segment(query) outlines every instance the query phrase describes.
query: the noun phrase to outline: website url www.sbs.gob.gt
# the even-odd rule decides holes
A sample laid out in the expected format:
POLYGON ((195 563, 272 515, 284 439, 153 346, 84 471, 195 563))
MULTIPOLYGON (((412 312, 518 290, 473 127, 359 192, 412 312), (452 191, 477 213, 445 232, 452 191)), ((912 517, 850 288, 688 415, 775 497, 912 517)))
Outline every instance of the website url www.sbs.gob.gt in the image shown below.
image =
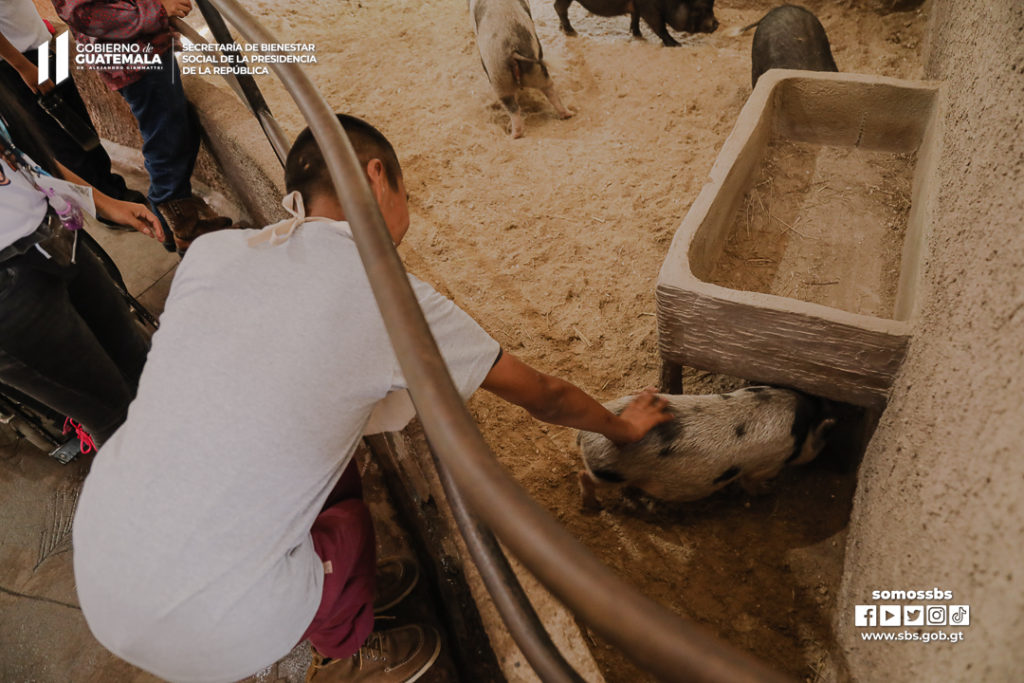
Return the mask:
POLYGON ((953 632, 949 633, 938 631, 915 632, 905 630, 894 632, 861 632, 860 637, 866 641, 906 641, 927 643, 932 642, 942 642, 955 643, 962 642, 964 638, 964 632, 953 632))

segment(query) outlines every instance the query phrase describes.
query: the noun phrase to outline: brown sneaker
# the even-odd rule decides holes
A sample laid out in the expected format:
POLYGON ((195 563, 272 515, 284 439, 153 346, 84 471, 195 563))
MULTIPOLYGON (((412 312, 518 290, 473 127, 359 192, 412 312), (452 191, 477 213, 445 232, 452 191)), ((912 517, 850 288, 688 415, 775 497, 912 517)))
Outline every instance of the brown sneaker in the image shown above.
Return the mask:
POLYGON ((441 645, 440 636, 434 628, 428 625, 408 625, 384 631, 373 632, 360 650, 354 656, 344 659, 325 659, 314 650, 312 664, 307 672, 306 683, 411 683, 421 677, 437 659, 441 645))
POLYGON ((378 562, 376 568, 376 598, 373 605, 374 614, 378 614, 393 607, 410 594, 417 584, 419 576, 418 565, 411 559, 400 557, 384 558, 378 562))
POLYGON ((160 203, 157 208, 170 228, 178 253, 183 254, 191 242, 199 236, 206 233, 227 228, 232 225, 232 221, 229 217, 218 216, 208 204, 200 197, 193 196, 160 203))

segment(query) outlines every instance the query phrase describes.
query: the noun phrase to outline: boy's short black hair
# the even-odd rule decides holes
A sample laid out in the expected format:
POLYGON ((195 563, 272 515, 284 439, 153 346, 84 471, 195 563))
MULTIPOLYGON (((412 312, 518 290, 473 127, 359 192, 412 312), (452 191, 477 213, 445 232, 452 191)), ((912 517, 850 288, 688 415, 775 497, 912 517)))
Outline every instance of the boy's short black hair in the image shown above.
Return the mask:
MULTIPOLYGON (((307 205, 317 194, 335 192, 322 154, 311 131, 307 126, 297 137, 287 157, 285 168, 285 183, 288 192, 299 191, 307 205)), ((398 190, 398 183, 402 173, 398 159, 393 147, 384 135, 370 124, 356 117, 343 114, 336 114, 355 151, 361 166, 364 170, 371 159, 378 159, 383 163, 386 180, 393 190, 398 190)))

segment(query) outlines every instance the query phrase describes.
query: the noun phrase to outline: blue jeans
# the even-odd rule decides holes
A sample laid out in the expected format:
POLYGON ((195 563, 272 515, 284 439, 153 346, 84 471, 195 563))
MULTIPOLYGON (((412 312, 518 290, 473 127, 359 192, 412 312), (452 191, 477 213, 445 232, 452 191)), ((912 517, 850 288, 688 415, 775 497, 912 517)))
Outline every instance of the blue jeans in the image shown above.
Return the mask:
POLYGON ((44 257, 35 248, 0 263, 0 381, 83 424, 98 444, 106 440, 124 420, 129 403, 133 399, 149 347, 148 339, 98 258, 80 243, 75 264, 63 265, 44 257))
POLYGON ((119 89, 138 122, 143 141, 142 150, 150 179, 149 200, 154 206, 166 201, 191 196, 191 178, 200 143, 200 129, 197 113, 185 97, 177 64, 170 51, 162 55, 162 65, 159 70, 145 71, 141 79, 119 89))

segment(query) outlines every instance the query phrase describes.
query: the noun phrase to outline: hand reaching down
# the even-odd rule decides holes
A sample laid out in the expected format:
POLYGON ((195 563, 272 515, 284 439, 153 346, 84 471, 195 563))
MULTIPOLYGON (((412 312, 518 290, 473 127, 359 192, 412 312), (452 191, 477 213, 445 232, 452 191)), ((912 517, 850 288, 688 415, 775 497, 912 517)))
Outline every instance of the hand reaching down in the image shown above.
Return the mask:
POLYGON ((627 438, 613 440, 620 445, 634 442, 643 438, 653 427, 673 419, 674 415, 666 410, 668 404, 666 400, 658 396, 654 387, 647 387, 623 410, 619 417, 628 424, 627 438))

